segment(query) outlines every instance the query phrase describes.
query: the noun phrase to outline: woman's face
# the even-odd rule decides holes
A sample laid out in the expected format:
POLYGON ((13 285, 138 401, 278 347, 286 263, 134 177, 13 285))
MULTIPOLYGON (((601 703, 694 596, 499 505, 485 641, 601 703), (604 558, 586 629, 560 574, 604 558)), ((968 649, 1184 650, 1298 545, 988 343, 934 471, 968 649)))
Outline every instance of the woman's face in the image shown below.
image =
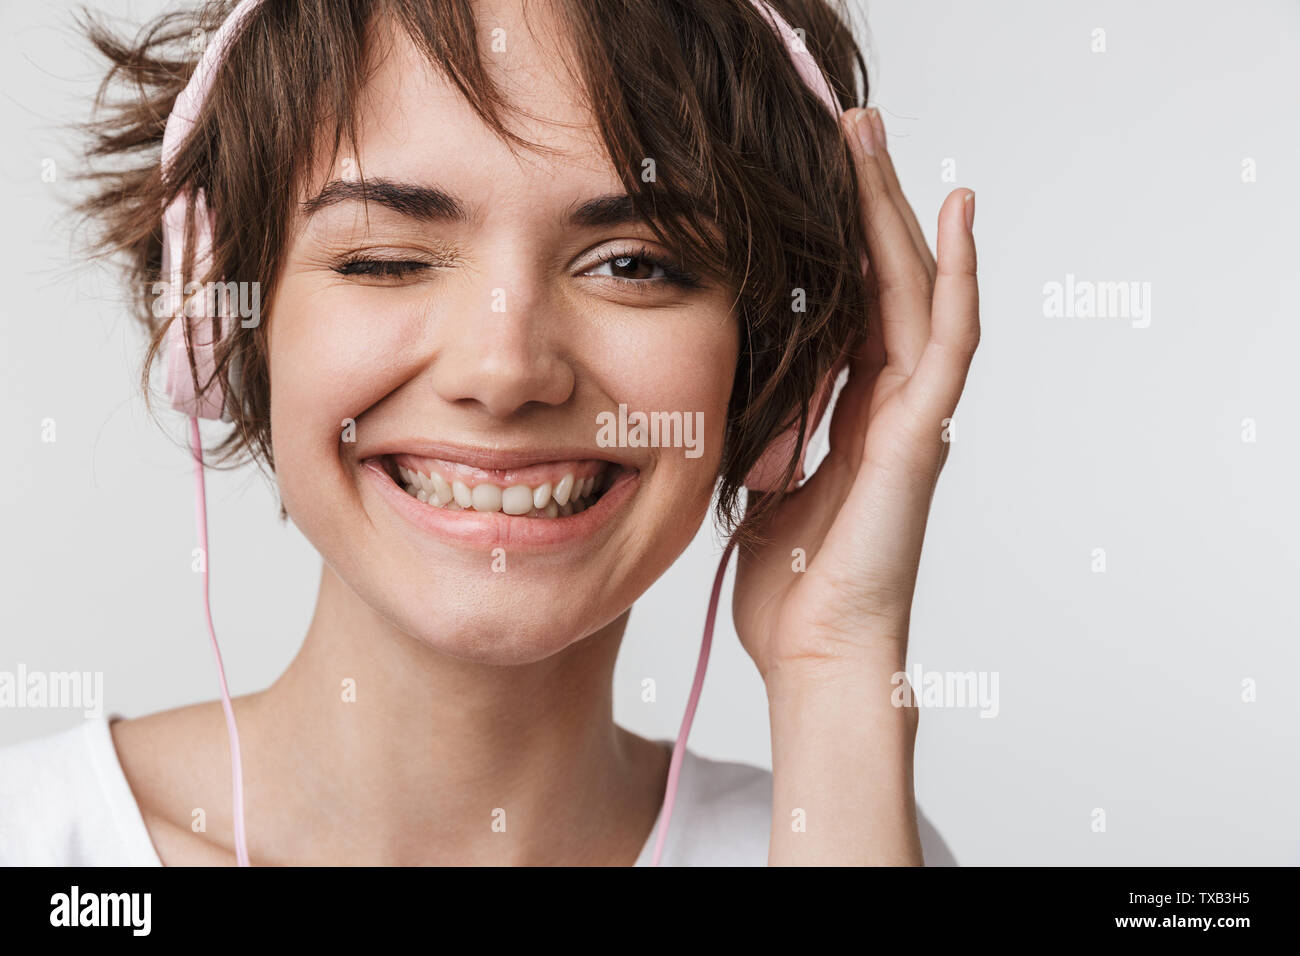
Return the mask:
POLYGON ((272 435, 279 486, 287 511, 339 577, 389 623, 444 653, 484 662, 523 663, 548 656, 618 617, 686 547, 707 511, 719 467, 725 415, 739 351, 730 290, 705 279, 695 286, 675 278, 693 264, 674 262, 646 224, 622 216, 624 188, 600 147, 590 118, 533 6, 527 26, 514 3, 479 5, 483 23, 503 28, 504 51, 484 53, 498 83, 533 119, 513 123, 524 139, 557 149, 553 155, 509 151, 399 30, 386 33, 387 52, 368 81, 359 118, 359 149, 309 178, 270 316, 272 435), (635 429, 637 411, 659 417, 659 448, 619 441, 619 405, 635 429), (359 172, 366 178, 369 203, 358 201, 359 172))

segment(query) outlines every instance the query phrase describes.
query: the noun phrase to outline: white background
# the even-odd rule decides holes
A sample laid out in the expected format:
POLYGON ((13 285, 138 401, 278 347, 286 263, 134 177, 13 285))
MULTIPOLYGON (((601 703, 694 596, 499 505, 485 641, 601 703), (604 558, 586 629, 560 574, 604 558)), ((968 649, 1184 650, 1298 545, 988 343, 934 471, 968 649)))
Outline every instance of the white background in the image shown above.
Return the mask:
MULTIPOLYGON (((956 184, 977 190, 984 337, 957 422, 956 443, 935 501, 914 615, 910 660, 928 670, 997 672, 1001 713, 987 720, 973 710, 923 711, 915 772, 920 802, 964 864, 1300 863, 1300 653, 1297 649, 1297 404, 1300 116, 1300 6, 1293 2, 985 3, 879 0, 864 8, 875 104, 884 110, 895 164, 931 238, 939 201, 956 184), (1151 320, 1045 318, 1043 286, 1066 278, 1151 283, 1151 320), (1106 811, 1106 833, 1092 832, 1093 809, 1106 811), (1105 30, 1106 53, 1091 53, 1095 28, 1105 30), (1093 572, 1093 549, 1105 549, 1106 573, 1093 572), (1244 160, 1254 159, 1258 181, 1242 182, 1244 160), (1242 442, 1245 418, 1256 422, 1257 441, 1242 442), (945 159, 955 163, 958 184, 942 181, 945 159), (1242 701, 1245 680, 1256 681, 1258 700, 1242 701)), ((70 3, 7 3, 1 9, 0 385, 4 430, 0 491, 0 669, 103 671, 108 711, 133 716, 217 695, 193 573, 192 481, 177 419, 150 420, 136 386, 142 341, 109 270, 79 261, 64 204, 76 196, 80 146, 69 125, 84 119, 98 71, 72 24, 70 3), (42 420, 56 420, 57 442, 41 443, 42 420), (55 160, 57 181, 42 182, 42 160, 55 160)), ((268 685, 294 655, 312 610, 319 558, 291 525, 279 523, 273 490, 250 469, 210 477, 214 610, 234 693, 268 685)), ((638 605, 616 674, 616 718, 643 735, 674 737, 690 680, 718 546, 708 530, 638 605), (658 704, 640 702, 642 678, 657 679, 658 704)), ((691 743, 701 754, 769 764, 763 687, 725 619, 691 743)), ((76 711, 0 710, 0 744, 74 725, 76 711)), ((161 8, 157 2, 95 3, 135 25, 161 8)))

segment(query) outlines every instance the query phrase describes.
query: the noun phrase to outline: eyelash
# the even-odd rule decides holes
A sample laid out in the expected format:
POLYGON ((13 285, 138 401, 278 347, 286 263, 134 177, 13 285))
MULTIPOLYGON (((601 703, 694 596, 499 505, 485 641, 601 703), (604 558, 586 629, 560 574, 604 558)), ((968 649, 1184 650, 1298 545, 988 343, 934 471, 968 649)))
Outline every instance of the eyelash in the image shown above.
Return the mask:
MULTIPOLYGON (((631 259, 661 269, 664 275, 653 278, 633 279, 617 276, 605 276, 601 277, 626 285, 635 286, 656 285, 666 283, 682 288, 696 288, 701 284, 699 276, 681 267, 671 260, 656 254, 645 245, 635 249, 620 250, 606 257, 591 268, 597 268, 621 260, 631 259)), ((368 259, 358 257, 341 263, 333 268, 338 274, 351 277, 356 276, 384 279, 400 279, 432 267, 429 263, 416 260, 378 259, 368 259)))
POLYGON ((628 279, 617 276, 604 276, 617 282, 635 285, 657 284, 664 282, 683 288, 697 288, 700 284, 700 277, 678 265, 673 261, 657 254, 643 245, 637 248, 619 251, 606 257, 592 268, 599 267, 623 259, 630 259, 662 269, 664 276, 651 279, 628 279))
POLYGON ((343 262, 335 267, 334 271, 343 276, 358 276, 380 278, 402 278, 412 273, 429 267, 428 263, 412 260, 354 258, 343 262))

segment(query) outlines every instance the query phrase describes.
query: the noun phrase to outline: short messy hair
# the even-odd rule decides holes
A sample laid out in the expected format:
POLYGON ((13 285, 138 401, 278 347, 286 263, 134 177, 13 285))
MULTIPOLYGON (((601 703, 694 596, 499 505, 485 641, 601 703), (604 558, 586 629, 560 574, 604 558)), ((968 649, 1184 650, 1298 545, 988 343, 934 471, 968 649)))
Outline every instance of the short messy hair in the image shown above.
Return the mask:
MULTIPOLYGON (((734 287, 741 346, 723 436, 716 517, 728 533, 751 532, 780 497, 762 496, 741 519, 743 479, 769 443, 793 424, 804 435, 814 391, 846 347, 862 335, 870 290, 860 268, 865 244, 852 161, 835 120, 799 77, 778 35, 749 0, 555 0, 554 10, 570 33, 577 63, 569 64, 586 89, 605 149, 637 211, 677 259, 734 287), (656 160, 653 181, 641 177, 645 157, 656 160)), ((356 139, 356 109, 376 17, 391 17, 493 131, 514 148, 546 151, 517 137, 502 120, 513 107, 490 80, 482 58, 472 0, 263 0, 231 43, 193 130, 165 176, 159 164, 165 122, 203 47, 235 4, 217 1, 163 14, 128 41, 86 12, 82 29, 110 64, 88 125, 92 191, 79 206, 95 226, 90 251, 123 260, 137 316, 150 335, 142 376, 147 396, 150 372, 171 318, 155 316, 151 291, 162 269, 161 210, 187 185, 203 189, 216 216, 210 275, 199 281, 258 281, 264 313, 273 321, 276 278, 286 250, 294 205, 322 132, 332 133, 334 154, 356 139)), ((213 452, 218 462, 258 461, 273 471, 266 322, 244 329, 239 322, 217 351, 217 379, 226 390, 233 427, 213 452)), ((866 103, 868 72, 844 9, 826 0, 772 0, 771 5, 797 29, 844 110, 866 103)))

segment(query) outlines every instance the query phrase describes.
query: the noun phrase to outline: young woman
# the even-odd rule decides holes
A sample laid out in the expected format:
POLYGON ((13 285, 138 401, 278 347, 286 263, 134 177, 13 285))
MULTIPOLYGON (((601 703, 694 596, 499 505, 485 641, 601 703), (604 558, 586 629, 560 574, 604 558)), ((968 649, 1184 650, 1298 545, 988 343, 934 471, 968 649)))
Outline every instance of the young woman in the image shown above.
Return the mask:
MULTIPOLYGON (((284 509, 324 559, 316 611, 296 659, 270 688, 234 700, 243 781, 233 771, 221 701, 81 728, 2 752, 4 863, 223 864, 267 864, 638 864, 655 859, 667 789, 676 806, 659 853, 663 864, 913 864, 947 862, 947 849, 916 811, 911 783, 917 712, 895 704, 928 505, 947 449, 943 439, 978 339, 972 192, 955 190, 939 210, 937 264, 899 187, 879 114, 853 106, 865 97, 863 62, 842 17, 820 0, 628 0, 374 0, 267 0, 243 8, 188 137, 162 169, 156 147, 199 48, 232 7, 166 17, 133 46, 92 32, 133 97, 99 120, 96 152, 119 160, 88 207, 147 294, 162 270, 161 211, 186 189, 202 188, 213 217, 208 280, 256 284, 262 314, 220 338, 210 385, 189 341, 188 376, 233 424, 220 454, 256 458, 273 470, 284 509), (693 539, 711 504, 739 553, 732 614, 769 693, 773 773, 686 755, 669 788, 670 750, 612 722, 611 673, 631 607, 693 539), (741 494, 742 487, 793 488, 801 444, 840 360, 850 373, 832 413, 829 456, 797 491, 741 494), (619 409, 704 424, 698 449, 607 439, 619 409), (845 113, 836 120, 801 73, 768 8, 794 27, 845 113), (771 447, 782 453, 775 483, 751 475, 771 447)), ((152 294, 140 301, 155 357, 174 318, 152 294)))

